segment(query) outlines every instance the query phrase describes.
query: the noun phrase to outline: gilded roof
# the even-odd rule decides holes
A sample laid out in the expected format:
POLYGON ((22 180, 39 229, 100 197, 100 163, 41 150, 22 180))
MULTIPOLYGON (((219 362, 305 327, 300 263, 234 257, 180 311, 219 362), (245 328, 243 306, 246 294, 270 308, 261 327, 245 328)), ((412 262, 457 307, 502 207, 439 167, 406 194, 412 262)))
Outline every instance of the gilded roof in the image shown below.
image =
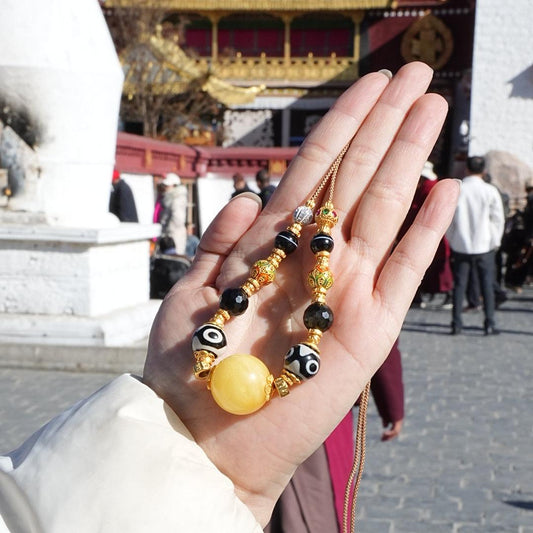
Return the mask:
POLYGON ((329 11, 350 10, 393 7, 394 0, 106 0, 104 5, 108 7, 123 6, 140 6, 145 5, 154 7, 184 11, 312 11, 328 10, 329 11))

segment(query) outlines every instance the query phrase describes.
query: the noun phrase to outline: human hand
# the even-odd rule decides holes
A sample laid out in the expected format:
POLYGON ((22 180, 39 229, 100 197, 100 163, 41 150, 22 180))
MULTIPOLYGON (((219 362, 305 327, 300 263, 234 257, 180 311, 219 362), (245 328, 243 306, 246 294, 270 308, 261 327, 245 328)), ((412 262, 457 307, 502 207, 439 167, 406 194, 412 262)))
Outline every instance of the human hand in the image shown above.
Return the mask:
MULTIPOLYGON (((391 248, 412 199, 421 170, 442 127, 447 107, 441 96, 425 94, 433 72, 422 63, 411 63, 402 68, 391 80, 381 73, 368 74, 344 93, 306 139, 264 212, 250 197, 236 197, 220 213, 204 235, 192 268, 164 299, 152 329, 143 380, 160 395, 177 414, 215 465, 234 482, 238 497, 247 504, 261 524, 266 525, 275 502, 298 465, 318 447, 351 408, 367 382, 383 362, 397 337, 416 289, 452 217, 459 189, 453 179, 437 183, 411 228, 391 254, 391 248), (314 378, 292 388, 287 398, 275 397, 255 414, 239 417, 220 410, 203 382, 197 381, 192 374, 193 358, 190 344, 193 332, 216 312, 221 291, 229 287, 239 287, 247 278, 251 264, 270 253, 275 235, 292 222, 292 211, 305 202, 340 151, 353 138, 338 173, 334 201, 340 220, 332 235, 336 243, 329 263, 336 282, 327 294, 327 302, 335 314, 335 322, 320 341, 322 367, 314 378)), ((229 321, 224 328, 228 341, 225 353, 251 353, 263 359, 272 374, 279 376, 287 349, 306 338, 307 331, 302 322, 303 311, 311 301, 306 279, 316 260, 307 247, 312 236, 304 227, 299 248, 282 262, 274 282, 251 297, 247 312, 229 321)))
POLYGON ((384 424, 385 429, 382 434, 381 441, 388 441, 398 437, 402 429, 403 425, 403 419, 388 424, 384 424))

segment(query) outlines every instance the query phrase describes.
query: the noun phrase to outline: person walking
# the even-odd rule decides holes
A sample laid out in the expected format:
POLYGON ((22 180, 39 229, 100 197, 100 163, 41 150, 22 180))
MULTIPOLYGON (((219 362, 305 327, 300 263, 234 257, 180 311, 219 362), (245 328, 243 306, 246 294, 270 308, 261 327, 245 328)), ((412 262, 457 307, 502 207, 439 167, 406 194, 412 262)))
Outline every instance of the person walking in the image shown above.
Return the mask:
POLYGON ((496 187, 484 181, 485 159, 479 155, 467 158, 467 170, 471 173, 463 179, 457 207, 452 221, 446 234, 452 251, 454 283, 452 317, 452 334, 456 335, 462 333, 462 308, 471 269, 476 269, 483 299, 484 321, 484 329, 485 335, 499 334, 494 318, 495 306, 494 286, 495 276, 495 254, 501 243, 505 220, 501 196, 496 187))
POLYGON ((168 173, 162 183, 164 190, 162 201, 162 209, 160 219, 160 223, 162 227, 162 236, 170 236, 174 241, 177 255, 184 255, 186 250, 187 232, 186 225, 187 203, 187 190, 185 186, 181 184, 181 180, 177 174, 173 173, 168 173))
POLYGON ((248 186, 243 175, 237 171, 232 177, 234 185, 234 191, 231 196, 231 199, 238 195, 244 192, 253 192, 248 186))
POLYGON ((259 196, 261 198, 263 209, 270 199, 276 188, 277 187, 270 183, 270 175, 266 169, 260 169, 256 174, 256 183, 259 189, 260 189, 259 196))
POLYGON ((138 222, 138 216, 134 196, 130 187, 121 176, 118 170, 114 168, 112 176, 112 185, 109 204, 109 211, 115 215, 122 222, 138 222))

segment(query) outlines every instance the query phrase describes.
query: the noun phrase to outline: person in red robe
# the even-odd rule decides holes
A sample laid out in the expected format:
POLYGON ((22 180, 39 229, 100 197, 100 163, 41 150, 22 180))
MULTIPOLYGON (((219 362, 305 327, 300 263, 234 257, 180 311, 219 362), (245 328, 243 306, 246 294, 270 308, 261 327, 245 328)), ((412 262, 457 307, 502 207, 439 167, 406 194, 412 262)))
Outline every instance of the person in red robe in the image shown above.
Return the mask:
MULTIPOLYGON (((447 295, 443 303, 444 306, 451 305, 449 295, 453 288, 453 276, 450 263, 451 251, 447 238, 443 237, 440 242, 431 265, 428 267, 413 301, 413 304, 424 306, 422 294, 429 294, 431 299, 437 294, 442 293, 447 295)), ((433 169, 433 164, 427 160, 424 166, 411 205, 404 222, 399 232, 397 241, 399 241, 411 226, 424 202, 430 192, 437 182, 438 178, 433 169)))

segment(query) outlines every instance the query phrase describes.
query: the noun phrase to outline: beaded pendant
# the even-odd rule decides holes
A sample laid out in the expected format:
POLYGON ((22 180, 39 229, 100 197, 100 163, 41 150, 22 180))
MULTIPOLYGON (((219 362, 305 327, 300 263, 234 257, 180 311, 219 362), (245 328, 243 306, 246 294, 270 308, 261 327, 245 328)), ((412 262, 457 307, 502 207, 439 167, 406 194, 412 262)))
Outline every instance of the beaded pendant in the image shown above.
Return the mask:
POLYGON ((215 402, 225 411, 238 415, 245 415, 255 412, 268 402, 276 392, 281 397, 288 395, 290 387, 313 377, 318 373, 321 364, 319 346, 322 335, 333 325, 333 311, 326 303, 326 294, 333 284, 333 276, 329 268, 329 258, 335 244, 330 233, 339 220, 332 201, 336 175, 343 157, 348 147, 346 146, 333 163, 308 201, 294 210, 291 224, 275 237, 273 249, 268 257, 255 262, 246 281, 240 287, 223 290, 218 309, 213 317, 195 331, 192 340, 192 348, 195 360, 193 371, 197 379, 206 380, 215 402), (303 227, 309 225, 314 221, 318 227, 309 247, 315 256, 315 267, 308 273, 307 281, 312 293, 311 303, 305 310, 303 320, 308 332, 306 338, 289 349, 284 359, 284 368, 280 376, 274 377, 260 358, 247 354, 237 354, 226 357, 217 362, 227 344, 224 328, 225 323, 233 317, 243 314, 247 310, 249 298, 263 287, 273 282, 278 268, 283 260, 297 249, 303 227), (321 192, 329 183, 329 192, 327 199, 315 212, 317 199, 321 192))

